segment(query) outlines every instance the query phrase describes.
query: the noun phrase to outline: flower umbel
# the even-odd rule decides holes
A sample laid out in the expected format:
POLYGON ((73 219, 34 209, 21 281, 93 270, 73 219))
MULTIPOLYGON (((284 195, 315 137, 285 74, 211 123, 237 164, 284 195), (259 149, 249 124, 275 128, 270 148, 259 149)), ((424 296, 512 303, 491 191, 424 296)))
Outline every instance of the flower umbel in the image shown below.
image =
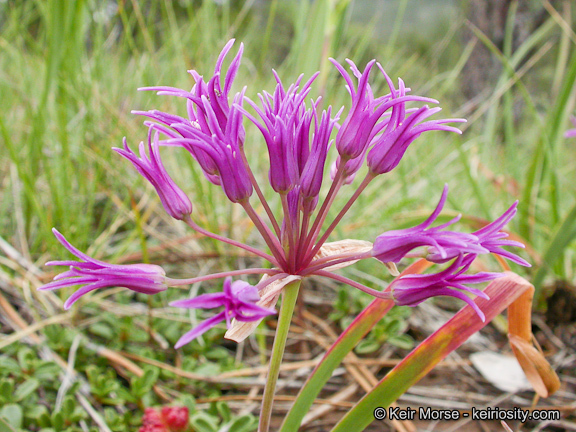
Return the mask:
MULTIPOLYGON (((228 329, 225 336, 238 342, 248 337, 262 319, 275 313, 275 304, 282 299, 260 415, 259 431, 268 432, 276 384, 292 318, 302 283, 312 276, 332 279, 381 299, 395 300, 396 304, 414 306, 431 297, 450 296, 464 301, 484 320, 484 315, 473 296, 488 298, 483 291, 467 286, 496 279, 502 274, 485 272, 469 274, 473 261, 481 254, 495 254, 521 265, 529 265, 525 260, 504 247, 523 247, 502 230, 516 213, 516 202, 498 219, 473 233, 463 233, 449 230, 460 218, 432 227, 447 201, 447 185, 436 208, 424 222, 411 228, 389 231, 378 236, 374 243, 350 239, 327 243, 335 229, 366 188, 377 178, 393 171, 417 138, 432 131, 461 133, 451 124, 465 121, 461 119, 432 119, 441 110, 421 104, 438 104, 434 99, 409 94, 410 90, 400 78, 397 87, 374 59, 362 71, 351 61, 347 61, 351 74, 337 61, 331 61, 344 80, 350 96, 350 108, 336 111, 329 106, 323 107, 321 97, 308 102, 317 74, 306 80, 301 75, 293 85, 285 86, 275 71, 276 86, 272 93, 260 92, 258 104, 246 97, 247 87, 232 95, 233 83, 238 73, 243 52, 242 44, 224 74, 224 62, 233 45, 231 39, 220 53, 212 76, 205 78, 196 71, 189 71, 195 83, 190 91, 160 86, 141 88, 184 99, 187 117, 154 110, 134 113, 147 117, 144 123, 148 128, 148 152, 142 142, 139 157, 124 143, 124 148, 114 150, 132 162, 135 167, 155 188, 167 213, 199 234, 241 249, 269 263, 258 268, 246 268, 184 279, 169 279, 161 267, 147 264, 115 265, 93 259, 72 246, 54 229, 55 236, 80 261, 53 261, 47 265, 65 265, 71 268, 40 289, 48 290, 77 285, 82 285, 65 303, 66 310, 82 295, 99 288, 118 286, 142 293, 153 294, 172 286, 188 285, 214 279, 224 279, 222 292, 201 294, 189 299, 172 302, 171 306, 195 309, 223 309, 184 334, 175 345, 180 348, 223 321, 228 329), (229 201, 241 206, 266 245, 264 250, 207 230, 193 218, 191 201, 169 176, 160 158, 160 147, 175 147, 186 149, 209 182, 221 188, 229 201), (383 262, 394 276, 398 275, 396 264, 404 259, 423 258, 442 267, 428 274, 398 276, 383 292, 336 273, 339 269, 371 257, 383 262), (268 181, 265 186, 258 183, 250 165, 245 148, 251 146, 244 125, 245 116, 260 131, 268 152, 268 181), (370 84, 376 64, 390 92, 381 96, 375 95, 370 84), (336 196, 346 193, 347 185, 352 189, 343 207, 333 212, 336 196), (231 278, 262 275, 256 286, 231 278), (276 210, 266 200, 275 195, 276 210), (321 187, 327 183, 330 187, 324 196, 321 187), (357 182, 355 177, 363 171, 367 174, 357 182), (323 174, 330 170, 331 183, 323 174)), ((357 321, 362 325, 368 316, 362 315, 357 321)), ((161 422, 148 429, 166 426, 161 422)))
POLYGON ((124 149, 113 149, 132 162, 136 169, 154 186, 167 213, 201 234, 240 248, 269 262, 272 268, 249 268, 180 280, 167 278, 162 267, 144 264, 114 265, 95 260, 75 249, 55 230, 55 236, 81 261, 54 261, 48 265, 69 265, 70 269, 42 288, 46 290, 84 284, 65 304, 66 309, 82 295, 97 288, 119 286, 149 294, 165 290, 167 286, 185 285, 225 277, 223 292, 202 294, 190 299, 173 302, 172 306, 185 308, 224 309, 183 335, 175 346, 181 347, 224 320, 236 341, 245 338, 261 319, 275 312, 273 308, 280 295, 288 290, 296 297, 300 282, 311 276, 330 278, 380 298, 393 298, 398 304, 415 305, 433 296, 446 295, 462 299, 482 314, 468 294, 485 297, 480 290, 465 286, 497 278, 497 273, 466 274, 477 255, 493 253, 522 265, 529 265, 525 260, 503 247, 522 247, 521 243, 509 239, 502 229, 516 213, 516 202, 498 219, 472 234, 448 230, 460 218, 432 227, 446 203, 447 185, 437 206, 427 220, 415 227, 382 233, 373 243, 356 240, 326 243, 336 227, 361 194, 375 178, 393 171, 414 141, 423 134, 432 131, 461 132, 451 124, 465 121, 461 119, 430 119, 441 110, 412 104, 438 104, 434 99, 413 95, 399 78, 397 88, 379 64, 371 60, 362 71, 348 59, 351 74, 338 62, 331 60, 344 80, 350 96, 350 108, 340 124, 341 111, 322 106, 320 98, 308 102, 317 74, 306 80, 301 75, 293 85, 285 86, 275 71, 276 86, 272 93, 260 92, 258 104, 245 96, 246 87, 232 95, 233 83, 239 69, 243 51, 242 44, 224 74, 224 62, 233 45, 233 40, 226 44, 219 56, 212 76, 205 78, 197 71, 189 71, 195 83, 190 91, 160 86, 142 88, 184 99, 188 117, 153 110, 135 113, 147 117, 148 135, 148 155, 142 142, 139 157, 124 144, 124 149), (187 150, 210 182, 221 187, 230 202, 240 204, 262 237, 269 250, 262 250, 204 229, 192 217, 192 203, 167 173, 160 158, 160 147, 181 147, 187 150), (396 273, 395 262, 421 256, 446 268, 431 274, 401 277, 392 283, 392 291, 381 292, 334 272, 363 259, 377 258, 396 273), (269 194, 276 193, 281 206, 281 212, 274 212, 252 170, 245 152, 246 140, 244 116, 259 130, 268 150, 269 171, 268 184, 269 194), (365 165, 368 171, 328 226, 324 227, 336 198, 365 165), (382 96, 375 95, 369 83, 376 64, 390 92, 382 96), (230 278, 252 274, 264 276, 256 286, 230 278), (321 191, 328 162, 332 167, 330 188, 323 198, 321 191))

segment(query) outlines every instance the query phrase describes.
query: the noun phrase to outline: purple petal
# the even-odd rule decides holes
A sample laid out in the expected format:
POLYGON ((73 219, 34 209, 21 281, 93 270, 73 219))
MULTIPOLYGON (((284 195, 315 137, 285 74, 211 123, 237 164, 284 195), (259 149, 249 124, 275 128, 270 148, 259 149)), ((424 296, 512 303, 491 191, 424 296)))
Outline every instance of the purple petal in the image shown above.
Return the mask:
POLYGON ((68 286, 73 286, 82 284, 95 282, 97 280, 93 277, 84 277, 86 278, 81 278, 63 279, 54 281, 44 285, 37 289, 41 291, 53 290, 68 286))
POLYGON ((210 329, 214 327, 219 323, 225 319, 225 315, 223 311, 218 314, 202 322, 194 328, 186 333, 179 339, 175 345, 175 350, 187 344, 196 338, 200 336, 210 329))
POLYGON ((226 304, 227 295, 221 292, 219 293, 213 293, 203 294, 198 296, 191 299, 186 299, 174 301, 169 303, 170 306, 175 307, 183 308, 206 309, 210 309, 220 307, 226 304))
POLYGON ((94 290, 105 287, 109 287, 106 281, 99 281, 101 282, 96 282, 92 284, 87 285, 79 289, 75 292, 68 298, 64 304, 64 309, 67 310, 82 296, 94 290))
POLYGON ((60 243, 69 251, 74 255, 79 258, 91 263, 97 264, 104 267, 108 266, 108 264, 104 262, 95 259, 85 254, 70 244, 60 232, 55 228, 53 228, 52 231, 60 243))

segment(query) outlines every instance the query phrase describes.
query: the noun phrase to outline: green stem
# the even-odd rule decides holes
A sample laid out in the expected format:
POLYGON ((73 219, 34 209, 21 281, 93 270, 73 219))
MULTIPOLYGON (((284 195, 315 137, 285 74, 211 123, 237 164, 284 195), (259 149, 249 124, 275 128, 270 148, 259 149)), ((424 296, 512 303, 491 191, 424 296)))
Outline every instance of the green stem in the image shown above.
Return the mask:
POLYGON ((270 363, 262 404, 259 423, 259 432, 268 432, 269 429, 273 403, 280 367, 285 348, 290 325, 298 294, 301 283, 301 279, 288 284, 284 289, 282 302, 270 363))

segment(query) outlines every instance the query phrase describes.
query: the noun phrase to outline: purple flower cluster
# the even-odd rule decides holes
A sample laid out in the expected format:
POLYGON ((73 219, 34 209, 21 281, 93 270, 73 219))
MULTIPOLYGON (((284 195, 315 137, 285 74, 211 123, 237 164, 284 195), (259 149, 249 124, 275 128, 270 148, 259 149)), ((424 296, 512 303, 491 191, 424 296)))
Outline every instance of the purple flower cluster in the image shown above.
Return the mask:
POLYGON ((196 83, 191 92, 171 87, 148 87, 139 89, 156 91, 160 94, 177 96, 187 99, 188 119, 154 110, 147 112, 133 111, 152 119, 156 122, 148 125, 173 139, 163 143, 184 147, 197 161, 207 179, 214 184, 221 186, 228 198, 233 202, 239 202, 250 197, 253 191, 252 185, 246 164, 242 158, 242 150, 245 133, 242 123, 241 107, 244 99, 244 90, 234 96, 232 105, 230 105, 229 94, 241 60, 243 49, 242 44, 224 79, 223 88, 221 81, 222 66, 226 55, 234 44, 231 40, 224 48, 218 59, 213 77, 207 82, 195 71, 190 71, 196 83))
POLYGON ((398 80, 398 89, 376 61, 369 62, 362 72, 348 59, 351 74, 338 62, 331 60, 344 80, 352 101, 347 114, 323 106, 320 98, 308 101, 317 73, 306 81, 301 75, 293 85, 285 86, 275 72, 276 85, 272 93, 262 92, 255 101, 246 97, 246 87, 232 96, 231 90, 239 69, 243 52, 242 44, 225 73, 224 62, 233 45, 233 39, 222 49, 212 76, 207 80, 195 71, 189 71, 195 83, 190 91, 169 87, 148 87, 141 89, 183 98, 187 109, 187 118, 158 111, 134 111, 147 118, 148 144, 140 143, 139 158, 126 144, 114 150, 129 161, 155 188, 167 213, 202 234, 243 249, 269 261, 274 268, 238 270, 181 280, 167 278, 160 267, 141 264, 118 266, 97 261, 79 252, 56 231, 59 241, 82 261, 55 261, 47 264, 70 266, 70 270, 56 276, 55 280, 41 288, 47 290, 76 285, 84 285, 67 300, 66 309, 81 296, 97 288, 117 286, 152 295, 170 286, 185 285, 209 279, 225 278, 223 292, 170 303, 175 307, 223 310, 186 333, 177 343, 177 347, 184 345, 224 320, 229 328, 242 325, 252 329, 260 319, 275 312, 273 308, 283 287, 290 281, 316 275, 331 278, 381 298, 392 298, 397 304, 414 306, 432 296, 453 296, 466 302, 484 317, 468 294, 485 297, 482 291, 468 286, 498 278, 500 273, 465 274, 479 254, 495 254, 527 267, 526 261, 503 247, 524 247, 521 243, 508 239, 503 229, 516 213, 516 202, 498 219, 472 234, 448 230, 460 217, 441 225, 432 226, 445 205, 448 191, 446 186, 438 205, 429 218, 415 227, 382 233, 373 243, 355 240, 326 243, 331 233, 370 182, 397 167, 407 149, 421 134, 431 131, 461 132, 448 124, 465 121, 461 119, 430 120, 440 109, 418 104, 438 104, 434 99, 412 95, 402 80, 398 80), (242 206, 267 245, 267 252, 205 230, 192 219, 192 203, 167 173, 160 156, 160 149, 174 146, 184 148, 198 164, 208 181, 222 188, 228 200, 242 206), (333 272, 362 259, 376 258, 391 268, 404 258, 421 257, 446 267, 435 273, 399 277, 392 282, 389 291, 380 292, 333 272), (262 185, 258 184, 244 152, 246 137, 244 117, 260 131, 268 151, 270 193, 278 194, 282 207, 281 214, 276 214, 266 200, 262 185), (324 225, 337 195, 345 185, 350 184, 363 166, 367 166, 366 175, 326 229, 324 225), (369 83, 378 72, 388 85, 389 94, 375 96, 369 83), (240 280, 232 281, 230 276, 263 274, 261 282, 254 286, 240 280), (328 163, 332 163, 329 191, 321 198, 324 175, 328 163), (263 215, 255 211, 254 202, 264 209, 263 215))

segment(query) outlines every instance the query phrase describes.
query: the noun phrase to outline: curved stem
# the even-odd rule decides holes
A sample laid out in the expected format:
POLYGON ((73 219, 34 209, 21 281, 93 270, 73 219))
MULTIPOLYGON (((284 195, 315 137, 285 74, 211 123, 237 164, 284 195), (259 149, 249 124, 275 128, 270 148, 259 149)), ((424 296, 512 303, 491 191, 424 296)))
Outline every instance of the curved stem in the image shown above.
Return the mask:
POLYGON ((223 278, 230 276, 234 276, 248 274, 262 274, 275 275, 281 273, 281 271, 276 269, 254 268, 246 269, 210 274, 208 275, 185 279, 180 279, 166 278, 165 280, 168 286, 172 286, 173 287, 178 286, 187 285, 208 280, 223 278))
POLYGON ((333 221, 309 254, 307 255, 306 260, 307 264, 314 257, 320 248, 347 212, 367 186, 371 182, 375 175, 369 172, 364 179, 355 192, 346 204, 333 221))
POLYGON ((278 322, 268 373, 266 384, 263 397, 258 432, 268 432, 269 428, 275 392, 281 363, 285 348, 290 325, 298 294, 301 283, 301 279, 288 284, 284 288, 281 309, 279 315, 278 322))
POLYGON ((243 163, 247 169, 248 175, 254 189, 272 225, 277 237, 280 237, 281 233, 278 223, 271 209, 260 188, 250 167, 247 161, 243 146, 240 152, 243 163))
POLYGON ((392 299, 392 294, 388 291, 384 292, 375 290, 357 282, 343 276, 326 271, 322 270, 318 270, 311 275, 321 276, 330 278, 349 285, 360 290, 377 298, 384 299, 392 299))
POLYGON ((260 250, 245 244, 211 232, 203 228, 198 225, 188 216, 184 221, 186 224, 196 231, 206 236, 231 245, 238 247, 263 258, 271 262, 274 266, 279 267, 278 261, 272 256, 260 250))
POLYGON ((260 233, 276 259, 281 265, 276 265, 279 267, 286 267, 286 261, 282 247, 278 240, 256 212, 247 200, 239 202, 240 203, 260 233))

